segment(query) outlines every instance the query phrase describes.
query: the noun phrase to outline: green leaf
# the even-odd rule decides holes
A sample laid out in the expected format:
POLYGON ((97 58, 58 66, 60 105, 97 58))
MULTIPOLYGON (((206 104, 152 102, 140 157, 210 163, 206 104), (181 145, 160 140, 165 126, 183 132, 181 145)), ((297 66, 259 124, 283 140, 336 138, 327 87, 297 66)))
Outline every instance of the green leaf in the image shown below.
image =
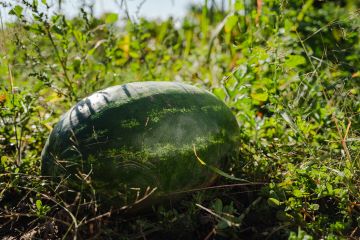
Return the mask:
POLYGON ((228 228, 230 226, 228 222, 224 220, 221 220, 217 225, 216 227, 218 227, 216 228, 220 230, 228 228))
POLYGON ((256 85, 252 88, 251 97, 255 100, 261 102, 263 102, 267 100, 268 98, 268 91, 266 87, 260 85, 256 85))
POLYGON ((118 15, 115 13, 107 13, 105 16, 105 23, 110 24, 111 24, 115 23, 118 19, 118 15))
POLYGON ((235 11, 240 11, 245 9, 245 8, 244 4, 242 0, 236 0, 234 5, 235 11))
POLYGON ((234 27, 237 24, 238 20, 238 16, 234 15, 231 16, 230 15, 226 21, 224 28, 225 32, 230 32, 234 27))
POLYGON ((73 62, 72 65, 75 72, 75 73, 79 73, 81 69, 81 59, 80 57, 76 57, 73 62))
POLYGON ((52 31, 60 35, 63 35, 64 33, 62 29, 58 26, 57 25, 53 25, 51 28, 52 31))
POLYGON ((222 212, 223 208, 223 204, 221 200, 222 199, 219 199, 217 198, 214 203, 213 206, 213 207, 215 211, 215 212, 220 213, 222 212))
POLYGON ((333 189, 332 185, 330 183, 326 183, 326 187, 329 195, 333 195, 334 192, 333 189))
POLYGON ((257 46, 252 49, 252 52, 253 58, 256 62, 263 61, 267 60, 269 58, 269 54, 267 50, 265 48, 257 46))
POLYGON ((277 207, 281 205, 281 203, 278 199, 272 198, 268 198, 267 202, 269 205, 269 206, 273 207, 277 207))
POLYGON ((7 156, 1 156, 1 164, 4 168, 5 167, 7 166, 8 158, 7 156))
POLYGON ((213 94, 217 96, 219 98, 223 100, 225 100, 226 96, 226 94, 223 88, 214 88, 213 90, 213 94))
POLYGON ((300 198, 305 196, 307 194, 302 191, 298 189, 294 189, 293 191, 293 195, 296 197, 300 198))
POLYGON ((42 204, 41 200, 36 200, 36 204, 35 202, 36 206, 36 208, 39 210, 41 210, 42 206, 42 204))
POLYGON ((37 9, 38 5, 38 0, 33 0, 32 5, 33 8, 36 9, 37 9))
POLYGON ((18 17, 19 18, 21 18, 23 10, 23 8, 21 6, 17 5, 11 10, 10 10, 9 14, 12 15, 14 15, 18 17))
POLYGON ((276 214, 276 218, 281 221, 289 221, 293 219, 293 216, 285 212, 280 210, 281 211, 277 211, 276 214))
POLYGON ((289 68, 294 68, 298 66, 306 63, 306 60, 303 56, 299 55, 290 55, 285 61, 285 66, 289 68))
POLYGON ((315 211, 319 210, 320 206, 319 204, 311 204, 310 207, 310 209, 315 211))
POLYGON ((234 74, 234 78, 235 77, 237 81, 243 81, 244 78, 248 71, 248 69, 246 65, 240 65, 234 74))

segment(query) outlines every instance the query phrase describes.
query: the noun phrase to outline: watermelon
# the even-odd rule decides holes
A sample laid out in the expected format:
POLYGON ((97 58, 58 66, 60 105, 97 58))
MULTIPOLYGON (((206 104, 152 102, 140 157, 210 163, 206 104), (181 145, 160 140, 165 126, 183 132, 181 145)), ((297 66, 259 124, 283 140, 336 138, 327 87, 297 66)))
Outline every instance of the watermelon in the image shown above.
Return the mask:
POLYGON ((236 119, 227 106, 210 93, 190 85, 172 82, 136 82, 123 85, 115 86, 96 92, 82 100, 64 114, 52 131, 42 152, 42 175, 47 176, 59 177, 73 187, 84 190, 84 185, 89 184, 101 201, 115 202, 121 205, 129 205, 144 193, 153 190, 155 196, 165 196, 172 193, 186 191, 195 188, 208 186, 213 182, 215 174, 211 169, 226 167, 226 160, 234 148, 239 129, 236 119))

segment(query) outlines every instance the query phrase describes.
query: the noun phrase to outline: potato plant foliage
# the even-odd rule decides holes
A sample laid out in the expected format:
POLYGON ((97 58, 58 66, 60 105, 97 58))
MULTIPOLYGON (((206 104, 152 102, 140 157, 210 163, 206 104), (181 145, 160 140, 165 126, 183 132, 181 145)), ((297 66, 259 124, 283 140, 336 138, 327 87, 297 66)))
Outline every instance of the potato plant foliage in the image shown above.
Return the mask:
MULTIPOLYGON (((0 8, 13 16, 13 22, 5 22, 1 15, 0 47, 0 237, 7 239, 138 239, 357 239, 360 235, 360 6, 357 0, 338 0, 330 1, 308 0, 301 1, 287 0, 227 1, 203 1, 202 5, 190 6, 183 20, 149 20, 128 15, 126 1, 117 1, 119 9, 98 17, 93 16, 92 6, 84 1, 75 18, 67 18, 58 7, 62 1, 55 2, 22 0, 0 1, 0 8), (228 105, 236 116, 241 130, 237 156, 231 159, 230 169, 211 169, 220 177, 213 187, 190 190, 181 201, 156 205, 147 211, 131 215, 118 208, 105 208, 96 202, 96 190, 85 195, 59 184, 53 185, 50 179, 40 176, 41 152, 50 131, 61 115, 82 98, 105 87, 129 82, 150 80, 186 82, 211 91, 228 105)), ((79 172, 78 177, 91 192, 91 176, 79 172)), ((150 192, 138 196, 138 202, 147 197, 150 192)))

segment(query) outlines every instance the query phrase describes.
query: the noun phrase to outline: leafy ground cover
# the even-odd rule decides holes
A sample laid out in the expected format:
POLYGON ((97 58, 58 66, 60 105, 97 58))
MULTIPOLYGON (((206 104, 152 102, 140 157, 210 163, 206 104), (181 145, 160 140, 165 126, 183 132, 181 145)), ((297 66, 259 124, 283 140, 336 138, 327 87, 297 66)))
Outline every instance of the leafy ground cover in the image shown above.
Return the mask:
MULTIPOLYGON (((360 235, 360 46, 360 20, 359 3, 350 0, 326 1, 309 0, 305 1, 282 0, 230 1, 230 9, 223 9, 218 2, 205 0, 203 6, 192 6, 179 25, 172 18, 165 21, 135 20, 128 16, 109 13, 97 18, 92 15, 91 6, 84 4, 76 18, 68 19, 61 12, 50 15, 51 5, 44 0, 43 1, 0 1, 0 6, 16 17, 16 22, 8 23, 1 21, 0 48, 0 236, 6 239, 27 238, 122 239, 357 239, 360 235), (182 201, 171 204, 154 206, 150 211, 128 216, 117 209, 103 209, 92 198, 73 192, 73 198, 64 198, 63 193, 72 190, 60 185, 50 184, 50 180, 40 176, 40 154, 49 133, 62 114, 81 98, 105 87, 128 82, 145 80, 177 81, 186 82, 211 91, 228 105, 236 116, 241 129, 239 154, 233 158, 229 169, 224 169, 214 187, 192 190, 182 201)), ((126 0, 118 4, 126 13, 126 0)))

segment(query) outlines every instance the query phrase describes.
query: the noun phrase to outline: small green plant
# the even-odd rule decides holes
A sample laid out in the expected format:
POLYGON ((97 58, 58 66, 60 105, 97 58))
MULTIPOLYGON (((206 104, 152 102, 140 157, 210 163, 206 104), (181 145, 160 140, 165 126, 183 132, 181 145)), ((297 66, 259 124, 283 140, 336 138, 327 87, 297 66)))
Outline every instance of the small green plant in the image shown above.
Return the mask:
POLYGON ((44 205, 43 205, 41 200, 39 199, 37 200, 36 200, 35 204, 36 208, 36 212, 37 216, 42 217, 42 216, 46 216, 46 215, 50 210, 50 206, 44 205))

